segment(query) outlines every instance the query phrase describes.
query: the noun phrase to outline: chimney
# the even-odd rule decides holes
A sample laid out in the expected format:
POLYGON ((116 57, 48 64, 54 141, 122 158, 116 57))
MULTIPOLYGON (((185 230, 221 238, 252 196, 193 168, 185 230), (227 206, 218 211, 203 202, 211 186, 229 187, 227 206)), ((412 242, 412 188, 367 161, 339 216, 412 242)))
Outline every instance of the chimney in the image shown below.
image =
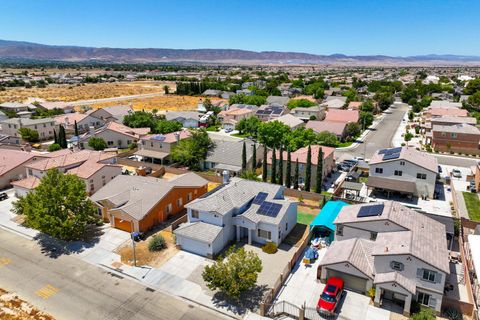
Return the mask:
POLYGON ((225 169, 222 173, 223 180, 223 184, 228 184, 230 180, 230 175, 228 171, 226 170, 225 169))

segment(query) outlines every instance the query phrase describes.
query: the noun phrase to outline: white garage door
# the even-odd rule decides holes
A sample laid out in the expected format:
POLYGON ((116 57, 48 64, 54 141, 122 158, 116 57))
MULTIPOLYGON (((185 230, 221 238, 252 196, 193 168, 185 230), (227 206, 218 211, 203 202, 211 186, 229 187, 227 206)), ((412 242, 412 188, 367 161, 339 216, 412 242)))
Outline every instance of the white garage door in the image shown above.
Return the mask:
POLYGON ((211 249, 207 244, 187 238, 183 237, 177 235, 177 243, 181 246, 182 250, 197 254, 202 256, 206 256, 211 253, 211 249))
POLYGON ((327 279, 330 277, 337 277, 343 279, 345 288, 349 290, 356 291, 356 292, 365 293, 366 289, 367 279, 362 278, 342 272, 334 270, 332 270, 327 268, 327 279))

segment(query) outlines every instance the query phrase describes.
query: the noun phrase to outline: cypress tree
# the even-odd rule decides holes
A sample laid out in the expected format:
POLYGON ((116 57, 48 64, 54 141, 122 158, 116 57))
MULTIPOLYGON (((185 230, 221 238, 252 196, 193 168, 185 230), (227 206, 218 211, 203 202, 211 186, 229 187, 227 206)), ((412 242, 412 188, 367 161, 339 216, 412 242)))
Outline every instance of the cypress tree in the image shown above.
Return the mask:
POLYGON ((253 146, 252 159, 252 172, 255 172, 256 170, 257 164, 256 149, 256 145, 254 142, 253 146))
POLYGON ((298 157, 296 160, 295 170, 294 177, 293 185, 294 183, 294 189, 298 189, 299 187, 299 166, 298 157))
POLYGON ((291 186, 291 154, 289 148, 287 151, 287 156, 286 173, 285 186, 288 188, 292 187, 291 186))
POLYGON ((322 189, 323 171, 323 152, 321 147, 319 147, 317 165, 316 177, 316 181, 315 192, 317 193, 321 193, 322 189))
POLYGON ((74 130, 75 136, 77 136, 78 138, 79 135, 77 123, 77 122, 75 119, 74 126, 74 130))
POLYGON ((266 182, 268 177, 267 176, 267 168, 268 170, 267 163, 267 156, 268 150, 266 145, 264 145, 263 161, 262 166, 262 181, 265 182, 266 182))
POLYGON ((309 144, 308 148, 307 159, 305 177, 305 190, 309 192, 310 191, 311 183, 311 147, 309 144))
POLYGON ((280 147, 279 165, 278 183, 278 184, 283 185, 283 180, 284 182, 283 175, 283 147, 280 147))
POLYGON ((57 134, 55 128, 54 130, 54 144, 58 144, 58 139, 57 134))
POLYGON ((243 140, 242 157, 242 171, 245 171, 247 168, 247 156, 246 151, 247 153, 246 146, 246 142, 244 141, 243 140))
POLYGON ((276 182, 276 173, 277 175, 276 168, 276 151, 274 147, 272 151, 273 152, 272 156, 271 177, 271 183, 275 184, 276 182))
POLYGON ((67 142, 66 137, 65 130, 62 124, 61 126, 60 124, 59 129, 59 134, 58 139, 59 145, 63 148, 67 148, 67 142))

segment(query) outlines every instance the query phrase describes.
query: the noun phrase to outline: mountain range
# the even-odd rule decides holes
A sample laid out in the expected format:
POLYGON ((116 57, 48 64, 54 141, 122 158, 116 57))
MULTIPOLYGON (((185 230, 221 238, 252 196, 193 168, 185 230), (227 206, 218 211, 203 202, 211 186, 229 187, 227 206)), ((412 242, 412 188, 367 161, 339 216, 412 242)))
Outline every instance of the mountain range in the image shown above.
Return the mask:
POLYGON ((155 48, 117 48, 50 45, 19 41, 0 40, 0 60, 25 60, 48 61, 83 62, 136 63, 185 62, 208 63, 268 64, 317 64, 340 65, 474 65, 480 65, 480 56, 446 55, 435 55, 437 54, 400 57, 381 55, 363 55, 350 56, 341 54, 321 55, 297 52, 264 51, 260 52, 236 49, 177 49, 155 48))

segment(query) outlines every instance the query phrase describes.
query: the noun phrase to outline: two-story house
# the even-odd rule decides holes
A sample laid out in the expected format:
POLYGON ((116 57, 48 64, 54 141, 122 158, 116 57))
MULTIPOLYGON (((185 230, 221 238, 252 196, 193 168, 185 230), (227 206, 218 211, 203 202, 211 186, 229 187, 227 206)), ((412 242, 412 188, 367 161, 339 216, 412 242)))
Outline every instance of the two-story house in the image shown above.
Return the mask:
POLYGON ((293 109, 293 110, 289 113, 305 122, 311 120, 323 120, 325 116, 325 109, 319 106, 313 106, 311 107, 298 107, 293 109))
POLYGON ((39 135, 39 140, 46 140, 50 139, 54 137, 54 130, 58 130, 58 126, 52 118, 35 119, 23 118, 11 118, 1 122, 2 134, 4 134, 13 137, 22 137, 18 131, 18 130, 22 128, 28 128, 37 131, 39 135))
POLYGON ((127 148, 133 143, 137 143, 140 138, 146 135, 150 132, 150 128, 131 128, 122 124, 113 121, 108 123, 104 126, 96 130, 92 126, 88 132, 80 136, 79 141, 79 147, 82 149, 86 148, 90 148, 88 142, 91 137, 95 137, 103 139, 106 143, 108 148, 127 148))
POLYGON ((103 187, 90 198, 97 205, 99 213, 105 220, 110 222, 111 226, 128 232, 144 232, 149 230, 159 223, 163 222, 172 216, 181 212, 186 204, 202 195, 206 193, 208 188, 208 181, 193 173, 187 173, 170 180, 162 179, 151 177, 123 175, 118 176, 103 187))
POLYGON ((66 131, 70 133, 74 133, 75 127, 75 123, 77 124, 78 132, 83 133, 89 131, 90 127, 97 129, 105 125, 105 123, 102 119, 93 117, 93 116, 87 114, 75 113, 70 113, 68 114, 60 115, 53 118, 58 125, 62 124, 66 131))
POLYGON ((199 120, 201 116, 202 115, 198 112, 194 111, 168 111, 168 109, 165 113, 165 119, 169 121, 176 121, 182 123, 183 128, 198 128, 199 126, 199 120))
POLYGON ((41 159, 26 165, 26 178, 12 183, 14 187, 17 196, 23 196, 38 186, 42 177, 46 174, 49 169, 56 169, 65 174, 74 174, 84 181, 87 193, 92 194, 98 190, 112 179, 121 174, 122 167, 116 164, 116 154, 96 151, 83 150, 79 151, 71 151, 67 149, 63 149, 49 154, 43 155, 44 159, 41 159))
POLYGON ((166 134, 162 134, 148 135, 144 136, 139 140, 138 145, 138 151, 135 152, 135 154, 143 157, 145 162, 149 162, 161 164, 169 164, 171 160, 170 153, 173 147, 177 145, 179 141, 189 138, 191 135, 188 130, 181 130, 183 131, 174 132, 166 134))
POLYGON ((393 201, 388 201, 383 203, 371 203, 347 206, 343 207, 334 222, 336 227, 335 240, 331 245, 319 264, 319 274, 322 281, 334 276, 342 278, 347 289, 366 293, 371 287, 376 287, 374 303, 378 307, 388 300, 404 305, 403 314, 409 316, 412 300, 416 300, 419 304, 433 309, 440 313, 446 277, 450 273, 449 256, 447 245, 446 230, 443 224, 393 201))
POLYGON ((464 123, 459 124, 449 125, 441 125, 433 124, 432 129, 431 140, 432 148, 437 151, 448 152, 463 153, 471 155, 475 155, 480 154, 480 131, 476 126, 464 123))
POLYGON ((434 198, 436 178, 438 171, 438 164, 437 159, 433 156, 419 151, 412 147, 401 147, 397 148, 378 150, 372 157, 369 162, 369 176, 367 186, 375 190, 382 190, 389 193, 393 192, 410 195, 418 197, 430 198, 434 198))
POLYGON ((261 244, 268 242, 280 244, 290 232, 296 224, 297 214, 297 203, 284 197, 284 187, 277 185, 235 178, 228 181, 228 174, 224 175, 225 183, 204 196, 197 199, 186 205, 188 217, 188 222, 181 225, 174 232, 177 244, 184 250, 203 256, 212 257, 216 255, 233 240, 240 241, 244 238, 249 244, 255 242, 261 244))
POLYGON ((218 115, 218 120, 221 122, 224 129, 234 129, 237 123, 241 120, 249 117, 254 115, 257 109, 257 106, 245 105, 233 105, 227 110, 221 111, 218 115))
POLYGON ((125 105, 120 105, 116 106, 113 106, 96 109, 93 109, 87 112, 90 116, 101 119, 105 122, 115 121, 116 122, 123 123, 123 118, 128 115, 134 112, 131 106, 125 105))

